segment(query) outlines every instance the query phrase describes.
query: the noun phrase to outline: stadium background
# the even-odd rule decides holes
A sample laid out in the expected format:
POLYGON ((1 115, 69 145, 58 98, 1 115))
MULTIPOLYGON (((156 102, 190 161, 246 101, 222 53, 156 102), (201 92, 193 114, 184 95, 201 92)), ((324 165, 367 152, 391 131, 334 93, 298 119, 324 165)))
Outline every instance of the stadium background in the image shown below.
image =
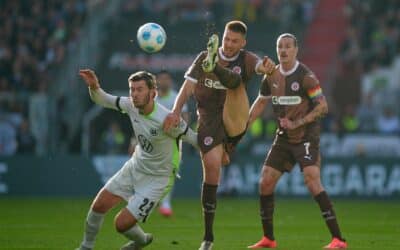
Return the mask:
MULTIPOLYGON (((71 223, 70 230, 80 230, 89 201, 101 186, 129 156, 127 150, 131 133, 130 121, 123 115, 94 106, 90 101, 85 85, 78 77, 78 69, 89 67, 97 72, 104 89, 116 94, 128 95, 127 78, 131 72, 143 69, 155 72, 165 69, 173 74, 176 90, 182 85, 184 72, 199 51, 204 49, 209 34, 216 31, 221 35, 226 21, 237 19, 245 21, 248 26, 248 49, 275 59, 275 39, 281 32, 291 32, 298 36, 300 47, 300 59, 313 69, 321 81, 330 106, 330 114, 324 118, 321 145, 323 159, 322 180, 334 199, 345 198, 342 210, 352 208, 356 213, 364 207, 354 208, 359 204, 382 202, 373 213, 385 207, 393 221, 399 221, 398 213, 400 192, 400 4, 395 0, 251 0, 208 0, 196 1, 174 0, 116 0, 112 1, 98 0, 50 0, 26 1, 0 1, 0 207, 8 211, 29 206, 36 207, 37 211, 51 210, 51 203, 83 203, 76 211, 80 217, 71 223), (148 21, 162 24, 168 35, 167 45, 160 53, 149 55, 140 51, 135 43, 136 28, 148 21), (47 207, 40 207, 36 203, 45 203, 47 207)), ((245 204, 250 204, 257 224, 257 184, 260 168, 272 138, 275 125, 269 108, 248 132, 230 166, 225 168, 220 190, 220 197, 247 197, 245 204)), ((185 149, 181 171, 182 179, 177 181, 175 192, 177 210, 199 198, 201 182, 201 169, 198 154, 187 145, 185 149)), ((295 172, 282 179, 278 191, 279 196, 289 200, 281 208, 303 203, 295 197, 309 197, 299 172, 295 172)), ((0 229, 7 233, 0 238, 0 249, 23 249, 22 245, 12 245, 9 240, 18 229, 11 226, 21 214, 0 213, 0 229)), ((387 231, 385 240, 390 241, 400 229, 386 218, 377 219, 387 231)), ((249 85, 249 97, 252 101, 257 96, 260 77, 256 77, 249 85)), ((196 120, 194 104, 192 100, 189 106, 193 128, 196 120)), ((38 249, 61 249, 53 245, 39 245, 38 249)), ((398 249, 400 244, 397 239, 390 247, 381 249, 398 249)), ((75 233, 64 241, 78 240, 75 233)), ((32 246, 34 239, 25 239, 32 246)), ((20 224, 36 225, 34 221, 20 224)), ((233 205, 235 198, 226 203, 233 205)), ((344 213, 344 217, 357 217, 344 213)), ((255 224, 255 233, 260 230, 255 224)), ((361 226, 353 229, 359 232, 361 226)))

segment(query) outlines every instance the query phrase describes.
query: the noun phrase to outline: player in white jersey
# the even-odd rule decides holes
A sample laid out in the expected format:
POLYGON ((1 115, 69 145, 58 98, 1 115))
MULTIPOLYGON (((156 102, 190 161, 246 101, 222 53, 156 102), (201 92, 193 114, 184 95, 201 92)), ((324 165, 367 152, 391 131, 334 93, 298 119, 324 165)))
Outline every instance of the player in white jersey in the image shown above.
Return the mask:
MULTIPOLYGON (((171 75, 167 70, 163 70, 158 72, 156 76, 158 90, 158 94, 155 100, 158 102, 167 108, 167 109, 172 110, 175 100, 175 99, 178 94, 178 92, 173 89, 173 80, 171 75)), ((163 216, 168 217, 172 216, 173 212, 171 204, 171 200, 173 191, 173 187, 171 187, 170 192, 164 196, 160 203, 159 211, 163 216)), ((188 123, 189 119, 186 104, 183 108, 181 114, 183 119, 188 123)))
POLYGON ((119 97, 108 94, 101 89, 96 74, 91 70, 85 69, 78 72, 88 86, 91 99, 96 103, 102 106, 118 110, 125 113, 129 116, 138 144, 133 155, 124 165, 105 185, 96 196, 87 215, 83 241, 78 249, 82 250, 93 249, 96 236, 100 228, 106 213, 125 199, 129 204, 118 213, 115 219, 115 226, 117 231, 127 237, 130 241, 120 249, 127 250, 138 250, 151 243, 152 235, 144 232, 137 222, 144 222, 155 206, 172 184, 180 161, 178 142, 180 138, 197 147, 197 135, 191 130, 182 118, 178 126, 165 133, 162 128, 163 122, 169 111, 154 100, 157 94, 155 76, 145 71, 136 72, 128 78, 130 97, 119 97))

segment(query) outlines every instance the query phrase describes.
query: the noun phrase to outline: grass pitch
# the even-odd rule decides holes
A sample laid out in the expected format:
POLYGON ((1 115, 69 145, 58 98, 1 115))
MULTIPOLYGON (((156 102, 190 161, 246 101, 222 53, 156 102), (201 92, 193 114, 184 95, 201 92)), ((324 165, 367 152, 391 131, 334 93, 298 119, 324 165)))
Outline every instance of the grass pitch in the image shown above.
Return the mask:
MULTIPOLYGON (((3 197, 0 200, 0 249, 73 249, 77 247, 82 237, 84 221, 91 199, 33 198, 26 199, 3 197)), ((349 243, 349 249, 377 249, 381 250, 390 249, 396 250, 400 249, 400 201, 338 200, 334 199, 335 207, 343 233, 349 243)), ((282 199, 278 197, 276 201, 275 218, 275 236, 278 242, 278 249, 285 250, 303 250, 321 249, 330 239, 328 231, 321 217, 317 204, 311 199, 298 200, 282 199)), ((190 200, 179 199, 173 201, 174 213, 173 218, 163 218, 155 210, 147 222, 142 225, 145 231, 153 233, 154 237, 153 243, 145 249, 171 250, 184 249, 182 250, 198 249, 202 236, 203 228, 200 201, 196 199, 190 200)), ((215 226, 215 250, 229 250, 244 249, 261 238, 262 231, 258 213, 258 199, 223 199, 219 198, 215 226)), ((98 236, 95 249, 103 250, 117 249, 127 241, 120 235, 114 231, 113 218, 120 206, 109 213, 98 236)))

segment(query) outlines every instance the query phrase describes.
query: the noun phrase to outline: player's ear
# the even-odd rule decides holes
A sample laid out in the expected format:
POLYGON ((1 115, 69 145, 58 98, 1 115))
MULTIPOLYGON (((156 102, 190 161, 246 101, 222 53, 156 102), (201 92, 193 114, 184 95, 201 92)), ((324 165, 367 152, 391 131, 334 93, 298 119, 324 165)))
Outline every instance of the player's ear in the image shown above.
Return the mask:
POLYGON ((157 95, 158 94, 156 89, 152 89, 151 92, 151 96, 153 100, 157 95))
POLYGON ((243 48, 246 46, 247 42, 247 40, 245 39, 243 39, 242 49, 243 48))

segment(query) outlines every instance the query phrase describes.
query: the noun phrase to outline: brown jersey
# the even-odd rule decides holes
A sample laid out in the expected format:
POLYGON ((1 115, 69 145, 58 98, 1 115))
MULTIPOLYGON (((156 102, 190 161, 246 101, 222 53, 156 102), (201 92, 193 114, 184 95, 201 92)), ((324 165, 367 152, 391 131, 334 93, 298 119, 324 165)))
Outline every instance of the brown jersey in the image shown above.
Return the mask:
MULTIPOLYGON (((297 61, 295 67, 290 72, 284 72, 280 67, 280 65, 277 66, 277 70, 270 76, 265 76, 260 87, 260 96, 271 96, 273 110, 277 118, 281 118, 285 117, 293 121, 302 118, 313 109, 318 98, 324 98, 322 92, 319 82, 314 73, 306 66, 297 61)), ((306 141, 319 141, 320 131, 320 121, 315 121, 293 130, 286 130, 280 127, 278 128, 277 132, 278 136, 286 138, 289 143, 298 143, 306 141)))
MULTIPOLYGON (((198 127, 199 145, 203 153, 207 152, 215 146, 220 144, 224 141, 226 136, 222 118, 223 110, 226 94, 226 88, 222 85, 217 76, 213 73, 207 73, 203 71, 201 66, 202 62, 206 57, 208 51, 202 51, 197 57, 185 74, 185 78, 195 82, 196 86, 195 87, 194 94, 197 104, 197 109, 199 117, 198 121, 199 129, 198 127)), ((224 60, 220 50, 219 53, 219 64, 230 69, 235 72, 240 74, 242 79, 242 83, 247 84, 255 72, 256 65, 260 60, 258 56, 246 50, 241 50, 238 55, 231 59, 224 60)))

